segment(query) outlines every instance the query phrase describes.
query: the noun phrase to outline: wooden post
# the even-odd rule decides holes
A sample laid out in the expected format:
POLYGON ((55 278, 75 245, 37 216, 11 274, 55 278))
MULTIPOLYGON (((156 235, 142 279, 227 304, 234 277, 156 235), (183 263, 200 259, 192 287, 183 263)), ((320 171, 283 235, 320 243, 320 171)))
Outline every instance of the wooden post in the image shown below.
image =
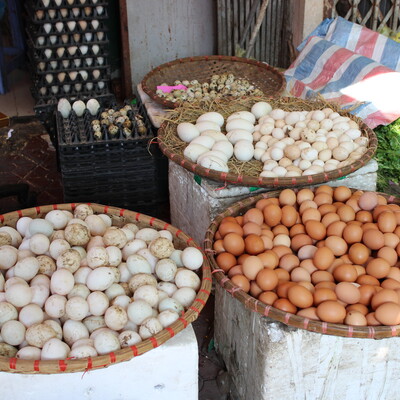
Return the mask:
POLYGON ((127 6, 127 0, 119 0, 120 17, 121 31, 121 45, 122 53, 121 57, 122 61, 121 66, 122 72, 122 76, 121 80, 122 84, 122 95, 124 99, 129 99, 133 97, 132 85, 131 72, 130 57, 129 42, 128 27, 127 6))

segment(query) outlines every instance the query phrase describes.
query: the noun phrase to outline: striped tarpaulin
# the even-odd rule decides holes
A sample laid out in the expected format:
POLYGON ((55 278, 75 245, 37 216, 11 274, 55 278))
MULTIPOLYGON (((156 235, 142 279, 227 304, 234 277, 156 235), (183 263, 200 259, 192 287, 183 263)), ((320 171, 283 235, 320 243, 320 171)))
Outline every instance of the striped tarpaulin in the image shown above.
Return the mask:
POLYGON ((288 92, 294 96, 304 98, 312 98, 319 94, 327 100, 337 102, 344 108, 360 104, 351 112, 364 120, 367 125, 373 128, 381 124, 385 125, 400 117, 400 103, 397 98, 400 91, 400 73, 394 70, 399 68, 400 52, 400 44, 377 33, 341 18, 325 21, 313 32, 319 36, 310 35, 300 47, 302 49, 298 57, 285 73, 288 92))

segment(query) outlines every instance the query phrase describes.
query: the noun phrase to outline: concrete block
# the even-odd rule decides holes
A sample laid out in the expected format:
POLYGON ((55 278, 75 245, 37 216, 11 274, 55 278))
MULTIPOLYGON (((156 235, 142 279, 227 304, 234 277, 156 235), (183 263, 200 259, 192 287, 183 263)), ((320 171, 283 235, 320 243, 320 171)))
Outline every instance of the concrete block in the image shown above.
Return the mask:
POLYGON ((147 399, 156 400, 198 400, 198 349, 196 337, 191 324, 188 327, 159 347, 129 361, 115 364, 106 368, 84 372, 44 375, 46 374, 24 374, 0 372, 1 398, 17 400, 72 400, 76 399, 95 400, 143 400, 147 399))
POLYGON ((214 337, 217 352, 222 356, 231 379, 231 395, 234 400, 274 400, 278 399, 293 400, 379 400, 400 398, 400 387, 397 382, 400 371, 400 338, 396 337, 381 340, 348 338, 326 335, 293 328, 247 309, 236 299, 217 284, 215 294, 215 326, 214 337))

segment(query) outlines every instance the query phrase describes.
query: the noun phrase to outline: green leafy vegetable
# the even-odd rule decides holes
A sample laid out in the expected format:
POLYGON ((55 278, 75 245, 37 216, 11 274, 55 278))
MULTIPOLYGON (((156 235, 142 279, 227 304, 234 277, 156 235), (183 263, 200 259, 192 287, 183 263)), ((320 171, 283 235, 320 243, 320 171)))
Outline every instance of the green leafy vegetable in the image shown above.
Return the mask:
POLYGON ((380 126, 374 130, 378 139, 378 146, 375 158, 378 163, 378 171, 377 190, 380 191, 393 194, 398 195, 400 175, 400 118, 387 126, 380 126))

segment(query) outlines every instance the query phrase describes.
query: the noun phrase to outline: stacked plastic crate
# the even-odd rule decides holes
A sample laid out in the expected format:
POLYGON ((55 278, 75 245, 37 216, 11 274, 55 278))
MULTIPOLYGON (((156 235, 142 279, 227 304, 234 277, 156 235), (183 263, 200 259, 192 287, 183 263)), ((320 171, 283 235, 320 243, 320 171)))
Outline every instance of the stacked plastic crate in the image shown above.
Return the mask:
POLYGON ((102 97, 110 95, 110 69, 108 59, 108 48, 109 44, 106 24, 107 16, 107 1, 99 0, 29 0, 24 3, 26 7, 29 56, 33 79, 32 93, 37 103, 35 109, 36 113, 49 130, 53 139, 55 136, 53 115, 58 99, 65 97, 72 101, 79 99, 85 100, 92 97, 102 97))
POLYGON ((82 115, 78 114, 72 109, 67 117, 63 117, 61 112, 57 112, 58 150, 64 190, 64 201, 69 202, 88 201, 120 207, 137 211, 162 218, 169 217, 168 196, 167 161, 154 141, 154 132, 146 114, 144 106, 140 103, 136 105, 128 104, 120 106, 111 103, 104 107, 100 107, 97 111, 84 109, 82 115))

